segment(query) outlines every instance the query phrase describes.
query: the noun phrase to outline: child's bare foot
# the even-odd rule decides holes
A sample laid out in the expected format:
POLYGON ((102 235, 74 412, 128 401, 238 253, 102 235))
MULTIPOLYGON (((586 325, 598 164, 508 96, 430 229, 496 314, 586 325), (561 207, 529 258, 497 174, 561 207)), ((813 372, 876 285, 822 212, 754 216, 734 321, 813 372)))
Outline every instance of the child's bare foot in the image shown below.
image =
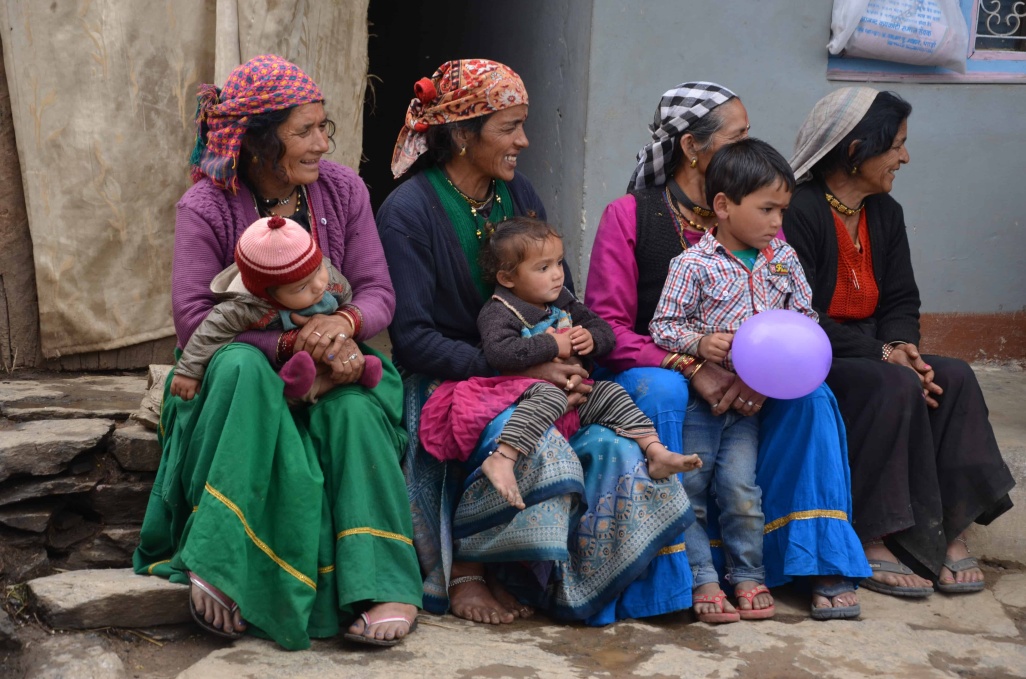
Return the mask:
POLYGON ((701 468, 702 462, 697 454, 685 455, 669 451, 661 442, 657 440, 648 444, 644 450, 648 465, 649 476, 655 480, 664 479, 678 473, 690 471, 701 468))
POLYGON ((735 595, 737 599, 737 606, 741 619, 764 619, 772 617, 775 613, 775 606, 773 597, 768 588, 761 584, 754 581, 740 581, 735 587, 735 595))
POLYGON ((726 595, 720 588, 718 583, 714 582, 698 586, 693 591, 693 611, 699 621, 711 624, 733 623, 740 620, 740 615, 727 599, 726 595))
POLYGON ((522 500, 513 470, 518 452, 506 444, 499 444, 498 448, 482 463, 481 470, 503 498, 511 505, 519 509, 524 509, 526 505, 522 500))

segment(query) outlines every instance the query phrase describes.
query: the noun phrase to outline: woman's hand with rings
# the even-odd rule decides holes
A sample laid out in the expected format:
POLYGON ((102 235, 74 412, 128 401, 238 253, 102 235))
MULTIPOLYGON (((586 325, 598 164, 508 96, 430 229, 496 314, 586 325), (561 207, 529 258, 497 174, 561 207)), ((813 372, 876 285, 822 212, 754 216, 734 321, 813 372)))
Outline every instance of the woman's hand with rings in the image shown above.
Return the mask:
POLYGON ((332 372, 331 379, 334 384, 348 384, 356 382, 362 376, 365 365, 365 357, 353 341, 347 339, 346 346, 341 355, 337 355, 334 359, 326 362, 331 366, 332 372))
POLYGON ((579 405, 585 401, 587 396, 592 390, 592 386, 584 381, 588 378, 588 372, 580 364, 578 359, 572 358, 566 361, 552 361, 536 365, 519 372, 519 375, 547 381, 562 389, 568 393, 568 401, 571 406, 579 405))
POLYGON ((292 312, 291 317, 293 322, 301 328, 294 347, 294 352, 307 351, 316 362, 333 361, 343 349, 343 344, 348 340, 352 330, 350 323, 344 318, 333 315, 318 314, 307 317, 292 312))
POLYGON ((940 403, 935 399, 943 394, 943 389, 934 382, 935 372, 924 360, 915 344, 907 343, 896 345, 888 357, 887 362, 911 368, 919 378, 923 388, 923 395, 929 407, 938 408, 940 403))

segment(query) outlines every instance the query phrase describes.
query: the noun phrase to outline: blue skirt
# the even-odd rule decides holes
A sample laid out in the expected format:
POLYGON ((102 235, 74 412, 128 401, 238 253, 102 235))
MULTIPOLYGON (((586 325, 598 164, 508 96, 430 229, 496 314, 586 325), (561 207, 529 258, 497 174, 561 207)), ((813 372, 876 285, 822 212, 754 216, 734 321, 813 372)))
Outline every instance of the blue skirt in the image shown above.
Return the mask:
POLYGON ((620 619, 647 617, 685 609, 691 606, 692 578, 684 550, 683 531, 695 518, 678 478, 652 481, 637 443, 596 424, 579 430, 568 442, 553 428, 546 432, 533 455, 519 457, 514 471, 527 508, 520 511, 508 506, 478 469, 512 412, 511 406, 488 425, 473 455, 465 464, 435 461, 418 443, 419 412, 434 383, 418 375, 406 379, 406 405, 404 421, 411 435, 404 464, 414 523, 414 541, 425 577, 424 604, 428 611, 442 614, 449 607, 446 587, 453 560, 486 562, 507 589, 522 602, 540 608, 555 618, 602 626, 620 619))
MULTIPOLYGON (((764 561, 768 587, 780 586, 800 576, 841 576, 857 580, 873 575, 851 523, 852 512, 851 485, 844 425, 834 395, 825 384, 806 397, 790 400, 767 399, 760 417, 760 438, 756 480, 763 492, 764 532, 764 561)), ((617 375, 596 375, 596 379, 609 379, 622 385, 643 412, 652 419, 664 444, 672 450, 682 450, 682 429, 688 401, 688 383, 680 374, 660 368, 633 368, 617 375)), ((715 503, 710 501, 708 531, 718 569, 723 572, 715 503)))

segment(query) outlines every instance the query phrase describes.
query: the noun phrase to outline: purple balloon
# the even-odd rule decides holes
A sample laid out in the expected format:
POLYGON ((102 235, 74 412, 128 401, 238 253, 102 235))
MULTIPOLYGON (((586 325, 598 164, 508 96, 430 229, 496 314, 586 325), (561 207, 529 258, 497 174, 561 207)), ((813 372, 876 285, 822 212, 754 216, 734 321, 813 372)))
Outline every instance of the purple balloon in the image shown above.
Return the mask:
POLYGON ((732 344, 732 358, 736 372, 751 388, 769 397, 780 399, 795 399, 811 393, 823 383, 831 366, 832 352, 828 337, 817 322, 797 311, 776 309, 759 313, 746 320, 735 334, 732 344))

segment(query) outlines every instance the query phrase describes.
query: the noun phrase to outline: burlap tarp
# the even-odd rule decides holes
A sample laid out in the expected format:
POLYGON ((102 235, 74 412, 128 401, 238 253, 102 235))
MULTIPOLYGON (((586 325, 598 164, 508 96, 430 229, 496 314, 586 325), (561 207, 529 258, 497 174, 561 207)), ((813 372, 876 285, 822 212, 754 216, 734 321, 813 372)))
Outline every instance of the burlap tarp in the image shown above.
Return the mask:
POLYGON ((137 2, 118 0, 62 0, 55 2, 0 0, 4 55, 31 234, 38 292, 41 340, 45 357, 119 348, 175 334, 170 314, 170 284, 175 202, 189 185, 187 161, 194 139, 195 90, 199 82, 221 82, 231 67, 260 53, 277 53, 297 63, 317 81, 326 97, 328 113, 337 123, 335 160, 356 167, 361 151, 363 93, 367 69, 367 0, 308 2, 301 0, 169 0, 137 2))

